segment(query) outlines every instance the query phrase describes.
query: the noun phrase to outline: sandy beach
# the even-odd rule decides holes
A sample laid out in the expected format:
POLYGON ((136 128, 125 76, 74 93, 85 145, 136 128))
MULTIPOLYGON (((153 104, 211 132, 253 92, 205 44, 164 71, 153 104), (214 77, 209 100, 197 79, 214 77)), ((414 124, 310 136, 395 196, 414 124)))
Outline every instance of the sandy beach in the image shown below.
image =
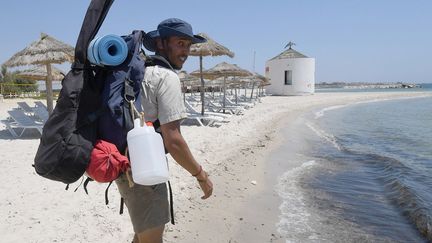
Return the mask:
MULTIPOLYGON (((196 158, 209 173, 214 183, 214 195, 207 200, 200 200, 201 193, 195 180, 170 158, 170 175, 173 188, 176 225, 167 225, 164 237, 165 242, 182 242, 186 243, 201 242, 285 242, 277 231, 276 225, 279 221, 279 208, 281 201, 274 188, 278 177, 288 168, 295 168, 300 165, 297 159, 289 160, 289 164, 269 164, 267 160, 271 152, 279 146, 283 139, 279 131, 295 123, 300 116, 317 109, 330 106, 351 104, 362 101, 381 100, 409 97, 432 96, 431 92, 372 92, 368 93, 354 92, 348 93, 318 93, 309 96, 265 97, 254 107, 245 111, 243 115, 230 117, 228 122, 216 127, 182 126, 182 132, 196 158)), ((110 203, 106 206, 104 202, 104 194, 107 184, 89 183, 89 196, 78 183, 71 184, 69 191, 65 191, 65 185, 42 178, 35 173, 32 164, 39 142, 35 134, 27 133, 24 138, 13 139, 2 123, 0 129, 0 150, 2 155, 0 175, 3 180, 0 187, 0 225, 1 242, 130 242, 133 236, 128 214, 118 215, 120 200, 115 184, 109 190, 110 203)), ((0 119, 7 119, 7 110, 17 107, 16 101, 22 101, 16 99, 0 101, 0 119)), ((34 101, 30 99, 22 99, 30 104, 34 101)))

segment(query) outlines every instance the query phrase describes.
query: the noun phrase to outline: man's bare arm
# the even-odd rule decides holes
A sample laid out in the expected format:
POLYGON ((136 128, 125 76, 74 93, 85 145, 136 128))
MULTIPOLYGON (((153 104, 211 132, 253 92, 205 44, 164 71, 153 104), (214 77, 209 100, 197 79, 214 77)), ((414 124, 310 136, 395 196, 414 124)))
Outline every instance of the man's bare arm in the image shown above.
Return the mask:
POLYGON ((180 121, 174 121, 169 123, 161 125, 161 129, 164 140, 164 144, 168 151, 177 163, 187 170, 192 175, 196 177, 204 194, 203 199, 208 198, 212 193, 213 187, 212 183, 208 177, 206 172, 202 169, 201 165, 196 161, 191 152, 180 131, 180 121))

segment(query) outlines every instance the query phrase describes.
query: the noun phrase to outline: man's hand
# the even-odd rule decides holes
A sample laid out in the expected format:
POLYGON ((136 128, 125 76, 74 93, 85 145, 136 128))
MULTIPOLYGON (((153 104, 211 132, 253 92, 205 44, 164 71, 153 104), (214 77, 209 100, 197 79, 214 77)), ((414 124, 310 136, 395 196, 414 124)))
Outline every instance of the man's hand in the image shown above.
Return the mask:
POLYGON ((208 174, 203 170, 199 173, 200 174, 194 177, 196 177, 198 181, 202 191, 204 192, 204 196, 201 197, 201 199, 205 199, 209 198, 212 194, 213 190, 213 184, 208 176, 208 174))

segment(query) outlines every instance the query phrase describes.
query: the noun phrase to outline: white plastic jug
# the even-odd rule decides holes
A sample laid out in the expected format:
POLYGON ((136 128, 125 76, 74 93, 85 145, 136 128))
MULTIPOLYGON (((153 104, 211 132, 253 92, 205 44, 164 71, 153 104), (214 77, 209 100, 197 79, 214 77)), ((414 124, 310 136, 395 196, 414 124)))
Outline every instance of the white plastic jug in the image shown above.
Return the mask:
POLYGON ((127 133, 127 140, 132 172, 133 181, 138 184, 145 185, 153 185, 166 182, 168 181, 168 168, 162 137, 157 133, 155 131, 153 126, 141 125, 140 119, 134 119, 134 128, 127 133))

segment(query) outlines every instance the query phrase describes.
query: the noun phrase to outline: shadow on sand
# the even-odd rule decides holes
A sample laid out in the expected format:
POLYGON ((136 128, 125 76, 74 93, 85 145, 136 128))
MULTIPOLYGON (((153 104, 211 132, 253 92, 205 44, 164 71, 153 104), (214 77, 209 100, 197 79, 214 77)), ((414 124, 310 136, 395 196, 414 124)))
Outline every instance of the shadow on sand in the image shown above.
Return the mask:
MULTIPOLYGON (((41 136, 37 130, 35 129, 26 129, 22 135, 20 137, 16 138, 5 128, 2 130, 0 130, 0 140, 16 140, 14 139, 28 140, 39 139, 41 136)), ((17 134, 21 134, 21 130, 22 131, 20 128, 16 128, 15 130, 17 134)))

